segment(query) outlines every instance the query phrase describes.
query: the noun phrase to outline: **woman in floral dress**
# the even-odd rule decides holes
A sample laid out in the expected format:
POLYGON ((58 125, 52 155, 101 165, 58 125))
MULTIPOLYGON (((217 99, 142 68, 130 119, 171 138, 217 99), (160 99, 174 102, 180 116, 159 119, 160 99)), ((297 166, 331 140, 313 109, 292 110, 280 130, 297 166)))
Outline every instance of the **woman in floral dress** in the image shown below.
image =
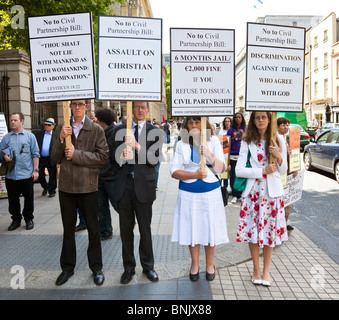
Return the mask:
POLYGON ((236 168, 236 176, 247 178, 247 184, 245 189, 242 194, 242 199, 237 236, 237 242, 248 242, 253 262, 253 270, 252 283, 257 284, 270 285, 269 267, 274 246, 279 245, 287 239, 287 234, 283 198, 284 191, 281 180, 280 175, 285 174, 287 169, 286 146, 282 139, 278 136, 276 142, 271 139, 271 112, 252 112, 247 129, 242 141, 238 160, 236 168), (259 249, 263 247, 263 253, 264 265, 262 277, 259 262, 259 249), (245 168, 249 151, 250 155, 251 168, 245 168), (270 154, 275 158, 275 164, 269 164, 270 154))

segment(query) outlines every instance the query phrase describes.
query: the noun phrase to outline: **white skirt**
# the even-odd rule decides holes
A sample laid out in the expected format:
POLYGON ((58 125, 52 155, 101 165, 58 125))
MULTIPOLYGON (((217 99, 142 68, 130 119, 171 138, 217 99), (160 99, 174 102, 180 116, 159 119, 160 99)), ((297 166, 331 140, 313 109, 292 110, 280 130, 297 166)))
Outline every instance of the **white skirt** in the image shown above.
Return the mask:
POLYGON ((214 246, 220 244, 229 242, 227 231, 226 216, 221 193, 220 187, 205 193, 193 193, 181 190, 179 190, 177 200, 172 233, 172 242, 178 242, 182 245, 190 245, 194 246, 198 244, 214 246))

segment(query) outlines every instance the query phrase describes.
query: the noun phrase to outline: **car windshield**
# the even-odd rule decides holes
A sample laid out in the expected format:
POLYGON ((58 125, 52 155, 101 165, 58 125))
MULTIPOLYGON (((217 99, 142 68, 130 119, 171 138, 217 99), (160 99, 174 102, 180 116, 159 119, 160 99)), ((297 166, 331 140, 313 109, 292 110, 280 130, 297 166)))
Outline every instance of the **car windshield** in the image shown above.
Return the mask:
POLYGON ((297 124, 290 124, 290 126, 288 127, 292 128, 296 128, 300 129, 300 132, 304 132, 304 129, 302 128, 303 127, 297 124))

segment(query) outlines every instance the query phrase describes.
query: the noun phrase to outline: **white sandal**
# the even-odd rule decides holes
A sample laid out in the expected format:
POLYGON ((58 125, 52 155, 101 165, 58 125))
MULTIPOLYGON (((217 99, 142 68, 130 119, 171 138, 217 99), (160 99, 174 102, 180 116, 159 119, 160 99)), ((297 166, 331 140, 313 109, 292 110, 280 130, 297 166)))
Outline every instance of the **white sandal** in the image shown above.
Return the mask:
POLYGON ((271 282, 270 281, 262 280, 262 285, 267 287, 271 286, 271 282))
POLYGON ((252 279, 252 283, 255 285, 261 285, 262 284, 262 280, 260 279, 252 279))

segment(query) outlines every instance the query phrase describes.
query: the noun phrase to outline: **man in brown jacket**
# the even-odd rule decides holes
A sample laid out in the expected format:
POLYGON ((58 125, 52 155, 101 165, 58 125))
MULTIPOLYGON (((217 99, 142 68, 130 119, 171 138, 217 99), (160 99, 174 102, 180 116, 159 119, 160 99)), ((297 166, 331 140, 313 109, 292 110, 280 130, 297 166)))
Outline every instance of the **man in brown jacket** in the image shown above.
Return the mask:
POLYGON ((77 219, 77 208, 84 213, 88 231, 89 243, 87 254, 90 268, 92 270, 95 284, 102 285, 104 281, 104 276, 102 272, 102 257, 98 219, 98 202, 97 198, 98 182, 98 172, 97 168, 105 166, 108 160, 109 155, 109 151, 103 129, 86 116, 86 112, 89 106, 85 100, 74 100, 69 104, 73 114, 70 126, 59 126, 56 130, 53 144, 52 157, 55 163, 60 164, 59 189, 59 197, 60 207, 64 231, 63 244, 60 260, 62 271, 56 281, 56 285, 62 285, 73 275, 76 262, 75 228, 77 219), (65 145, 65 137, 71 135, 72 146, 67 148, 65 145))

